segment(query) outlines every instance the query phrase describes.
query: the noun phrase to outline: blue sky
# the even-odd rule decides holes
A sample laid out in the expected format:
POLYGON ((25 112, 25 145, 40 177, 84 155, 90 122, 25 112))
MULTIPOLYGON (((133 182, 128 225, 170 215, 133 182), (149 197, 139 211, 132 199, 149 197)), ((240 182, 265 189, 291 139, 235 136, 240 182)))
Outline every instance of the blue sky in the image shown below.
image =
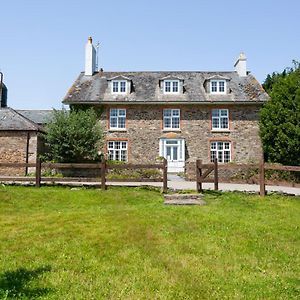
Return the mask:
POLYGON ((108 71, 163 70, 210 70, 215 71, 232 70, 234 62, 240 52, 244 51, 248 58, 248 69, 256 76, 259 81, 263 81, 268 73, 281 70, 287 66, 291 66, 293 59, 300 60, 300 0, 273 1, 267 0, 236 1, 232 0, 222 1, 184 0, 186 1, 153 0, 101 1, 54 0, 48 1, 16 0, 0 2, 1 15, 0 26, 0 69, 4 74, 9 91, 9 106, 16 108, 47 109, 61 107, 61 100, 77 76, 84 68, 84 46, 89 35, 101 44, 99 54, 99 66, 108 71))

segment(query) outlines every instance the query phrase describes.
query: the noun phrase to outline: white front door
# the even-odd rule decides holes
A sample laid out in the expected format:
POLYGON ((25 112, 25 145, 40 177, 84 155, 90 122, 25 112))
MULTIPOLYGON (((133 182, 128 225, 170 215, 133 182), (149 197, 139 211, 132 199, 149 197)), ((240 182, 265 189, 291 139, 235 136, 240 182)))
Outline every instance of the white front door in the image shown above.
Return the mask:
POLYGON ((168 172, 171 173, 183 172, 184 171, 185 159, 185 149, 184 140, 182 139, 161 139, 160 142, 160 156, 162 156, 166 158, 168 162, 168 172))

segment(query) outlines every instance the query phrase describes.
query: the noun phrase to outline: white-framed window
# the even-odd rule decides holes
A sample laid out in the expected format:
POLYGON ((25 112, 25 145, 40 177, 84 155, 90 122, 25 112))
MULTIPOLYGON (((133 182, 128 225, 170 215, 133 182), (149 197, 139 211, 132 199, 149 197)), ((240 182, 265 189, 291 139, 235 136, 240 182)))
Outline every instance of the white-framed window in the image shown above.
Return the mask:
POLYGON ((183 162, 185 161, 185 143, 184 139, 160 139, 159 150, 159 155, 169 160, 169 161, 176 162, 178 161, 183 162))
POLYGON ((108 141, 107 143, 108 155, 108 159, 110 160, 123 161, 127 161, 128 159, 128 152, 127 154, 128 148, 127 141, 108 141))
POLYGON ((225 94, 226 92, 226 81, 224 80, 211 80, 210 83, 210 93, 219 94, 225 94))
POLYGON ((227 141, 212 141, 210 145, 210 158, 211 162, 214 162, 214 159, 217 157, 219 163, 227 163, 231 161, 231 142, 227 141))
POLYGON ((112 93, 118 94, 122 94, 127 93, 127 81, 125 80, 113 80, 112 83, 112 93))
POLYGON ((179 130, 180 128, 180 109, 164 109, 163 112, 163 129, 166 130, 170 130, 175 129, 179 130))
POLYGON ((168 94, 173 93, 179 93, 179 80, 164 80, 164 93, 168 94))
POLYGON ((110 108, 109 126, 110 129, 123 129, 123 131, 126 127, 126 109, 114 108, 112 108, 111 110, 110 108))
POLYGON ((212 130, 228 130, 229 128, 229 110, 227 109, 212 109, 212 130))

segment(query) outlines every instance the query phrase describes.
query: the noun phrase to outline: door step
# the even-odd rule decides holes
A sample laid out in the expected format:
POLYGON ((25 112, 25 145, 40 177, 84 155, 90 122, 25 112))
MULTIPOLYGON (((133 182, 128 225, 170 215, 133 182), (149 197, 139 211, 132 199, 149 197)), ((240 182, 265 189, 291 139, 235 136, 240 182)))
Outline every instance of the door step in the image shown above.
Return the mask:
POLYGON ((203 199, 203 194, 168 194, 164 195, 164 204, 167 205, 205 205, 206 203, 203 199))

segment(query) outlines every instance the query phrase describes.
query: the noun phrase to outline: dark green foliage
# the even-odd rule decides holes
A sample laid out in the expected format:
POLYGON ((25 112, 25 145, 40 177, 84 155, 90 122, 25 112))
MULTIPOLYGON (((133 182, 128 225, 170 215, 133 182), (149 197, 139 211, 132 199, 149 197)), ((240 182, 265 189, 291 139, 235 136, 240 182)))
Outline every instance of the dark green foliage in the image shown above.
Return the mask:
POLYGON ((281 163, 287 165, 300 165, 300 68, 299 63, 294 62, 295 68, 286 69, 283 73, 268 76, 264 84, 271 98, 261 110, 260 119, 260 129, 266 161, 281 163))
POLYGON ((54 111, 52 120, 46 127, 46 134, 45 138, 48 151, 45 157, 48 160, 52 160, 56 162, 79 162, 99 160, 99 156, 98 152, 102 137, 102 132, 99 123, 97 123, 97 115, 93 109, 86 109, 88 110, 69 111, 54 111))

